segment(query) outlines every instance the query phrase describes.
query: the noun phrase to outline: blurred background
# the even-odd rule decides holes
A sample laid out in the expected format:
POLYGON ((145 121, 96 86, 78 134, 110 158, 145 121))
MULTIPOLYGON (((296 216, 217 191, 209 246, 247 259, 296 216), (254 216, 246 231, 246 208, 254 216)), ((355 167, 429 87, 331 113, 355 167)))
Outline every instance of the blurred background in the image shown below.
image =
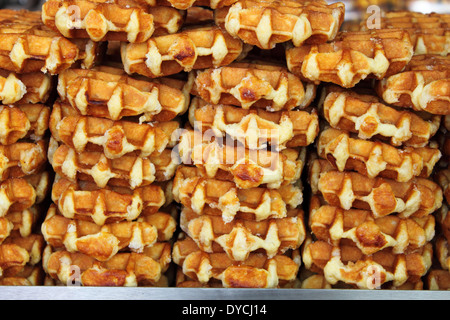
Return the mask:
MULTIPOLYGON (((450 0, 405 0, 401 1, 391 0, 328 0, 329 3, 339 1, 345 3, 346 9, 346 20, 354 20, 361 17, 361 13, 365 13, 367 9, 370 5, 378 5, 383 10, 389 11, 396 10, 407 10, 425 13, 433 12, 444 13, 450 13, 450 0)), ((23 8, 33 10, 39 10, 42 4, 46 0, 0 0, 0 8, 9 8, 18 9, 23 8)))

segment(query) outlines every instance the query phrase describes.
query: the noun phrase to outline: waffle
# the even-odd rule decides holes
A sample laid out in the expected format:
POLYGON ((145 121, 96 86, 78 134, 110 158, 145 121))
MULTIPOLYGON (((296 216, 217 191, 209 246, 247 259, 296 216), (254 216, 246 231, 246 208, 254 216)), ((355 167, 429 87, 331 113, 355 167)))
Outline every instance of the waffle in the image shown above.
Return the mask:
POLYGON ((7 237, 12 236, 28 237, 34 232, 36 227, 42 216, 43 209, 41 205, 34 205, 22 211, 13 211, 9 212, 2 217, 0 217, 0 243, 4 241, 7 237))
POLYGON ((93 66, 102 50, 102 46, 92 43, 92 41, 79 39, 71 41, 62 37, 60 33, 52 30, 47 27, 42 23, 40 11, 33 11, 2 9, 0 12, 0 41, 2 44, 2 49, 0 53, 0 64, 2 68, 10 71, 19 73, 40 72, 47 72, 51 74, 56 74, 80 62, 84 67, 88 68, 93 66))
POLYGON ((450 204, 450 190, 449 186, 450 182, 450 167, 446 167, 448 168, 441 169, 436 171, 435 177, 435 181, 439 184, 443 191, 443 194, 448 204, 449 202, 450 204))
MULTIPOLYGON (((448 25, 450 19, 448 14, 431 13, 427 14, 417 12, 405 11, 396 11, 392 12, 384 12, 380 20, 380 28, 397 28, 405 30, 409 33, 414 49, 414 55, 431 54, 447 55, 449 52, 448 44, 450 40, 450 30, 448 25)), ((366 18, 361 26, 362 30, 367 29, 366 24, 366 18)))
POLYGON ((179 30, 183 22, 183 17, 182 13, 173 8, 162 6, 151 7, 143 4, 141 1, 125 0, 106 1, 100 0, 51 0, 44 3, 42 7, 42 20, 44 24, 53 30, 60 32, 65 38, 78 38, 82 39, 87 38, 95 42, 108 41, 143 42, 147 40, 154 34, 174 33, 179 30))
POLYGON ((240 0, 228 7, 216 9, 215 16, 216 24, 227 30, 232 36, 240 38, 246 43, 256 46, 263 49, 271 49, 278 43, 282 43, 290 41, 296 46, 301 46, 304 42, 317 43, 322 43, 334 39, 344 19, 345 8, 343 3, 337 3, 328 5, 325 1, 281 1, 273 0, 269 1, 249 0, 240 0))
POLYGON ((297 185, 292 184, 284 185, 277 189, 269 189, 260 187, 247 189, 238 189, 235 183, 228 181, 201 177, 196 167, 178 166, 173 182, 173 194, 175 201, 187 207, 192 209, 195 213, 200 214, 207 208, 220 209, 222 218, 226 222, 230 222, 241 212, 249 215, 254 219, 258 221, 269 218, 281 218, 286 217, 288 209, 295 208, 303 202, 303 195, 302 188, 297 185))
POLYGON ((156 213, 165 203, 166 199, 163 189, 157 185, 149 185, 131 190, 127 188, 115 187, 98 188, 95 184, 79 180, 76 184, 58 176, 57 176, 53 184, 51 196, 52 200, 56 205, 60 213, 66 218, 84 220, 101 225, 109 223, 134 220, 141 216, 144 216, 156 213))
POLYGON ((429 290, 449 290, 450 288, 450 273, 446 270, 437 269, 433 269, 428 272, 427 278, 426 276, 427 286, 429 290))
POLYGON ((25 265, 37 265, 41 260, 45 241, 41 235, 37 234, 32 234, 28 237, 12 236, 8 237, 0 246, 0 276, 7 276, 5 277, 13 276, 19 273, 24 269, 25 265))
POLYGON ((436 148, 427 147, 415 148, 410 147, 400 148, 396 148, 386 143, 375 141, 354 138, 347 132, 329 127, 323 130, 319 135, 317 146, 317 151, 319 156, 329 160, 339 171, 350 170, 356 171, 371 178, 378 177, 393 179, 400 182, 406 182, 418 176, 424 177, 428 177, 441 156, 441 152, 436 148))
POLYGON ((406 110, 399 110, 381 103, 378 98, 372 95, 360 94, 353 91, 341 90, 335 87, 329 87, 325 90, 323 103, 321 106, 325 118, 332 127, 350 132, 357 133, 358 137, 363 139, 378 138, 386 140, 393 146, 399 146, 403 145, 415 147, 423 147, 428 144, 431 138, 436 134, 441 122, 440 116, 433 115, 427 116, 423 114, 419 115, 413 112, 406 110))
POLYGON ((47 132, 50 113, 50 108, 43 104, 18 104, 16 105, 4 105, 0 106, 0 144, 5 145, 9 145, 17 142, 18 140, 26 138, 35 141, 41 140, 47 132))
POLYGON ((435 214, 436 220, 441 232, 441 235, 447 239, 447 242, 449 238, 450 240, 450 219, 448 203, 444 201, 441 207, 437 210, 435 214))
POLYGON ((94 70, 72 69, 62 73, 58 78, 58 92, 63 102, 67 102, 82 114, 108 118, 114 120, 118 120, 126 116, 141 116, 140 121, 169 121, 186 111, 189 104, 189 92, 191 81, 173 84, 174 80, 147 81, 143 79, 135 79, 123 73, 123 71, 114 67, 102 67, 94 70))
POLYGON ((270 258, 283 253, 290 249, 298 249, 302 243, 305 237, 305 231, 303 211, 300 209, 292 209, 287 212, 286 218, 272 219, 268 219, 257 222, 256 221, 241 219, 236 219, 226 224, 220 216, 206 215, 199 215, 187 208, 183 208, 180 217, 180 228, 191 238, 192 238, 201 250, 209 253, 222 251, 226 252, 229 258, 236 261, 244 261, 249 258, 249 253, 262 250, 270 258))
POLYGON ((304 161, 306 150, 288 149, 284 149, 280 152, 269 150, 253 150, 237 145, 233 145, 228 141, 221 141, 218 139, 210 142, 200 131, 187 130, 180 137, 177 150, 183 164, 197 166, 202 177, 213 178, 224 180, 233 181, 238 188, 245 189, 257 187, 264 185, 268 188, 277 188, 281 185, 292 183, 299 179, 304 165, 304 161))
POLYGON ((164 151, 167 147, 175 145, 172 139, 173 132, 179 128, 179 123, 175 121, 151 124, 120 120, 115 121, 103 118, 88 116, 72 115, 64 116, 59 104, 55 104, 51 114, 49 124, 52 136, 57 141, 63 143, 78 152, 90 151, 103 152, 107 158, 113 159, 118 158, 129 153, 134 153, 144 158, 164 151))
POLYGON ((244 51, 244 47, 242 43, 239 39, 235 39, 218 27, 214 26, 204 26, 196 28, 189 28, 178 33, 153 37, 147 41, 142 43, 122 43, 121 50, 121 56, 125 71, 130 74, 136 73, 142 75, 152 78, 176 74, 182 71, 190 71, 194 69, 202 69, 212 67, 217 67, 229 64, 241 56, 244 51))
POLYGON ((222 252, 214 253, 208 253, 201 251, 192 239, 188 238, 184 239, 180 239, 174 243, 172 253, 174 262, 181 267, 184 274, 193 279, 202 283, 206 283, 213 279, 221 281, 223 287, 273 288, 278 286, 281 282, 292 281, 296 278, 298 270, 301 264, 299 250, 294 250, 268 258, 264 253, 250 253, 248 258, 243 261, 235 261, 228 257, 226 253, 222 252))
POLYGON ((314 83, 325 82, 330 82, 346 88, 354 87, 359 82, 367 77, 381 79, 400 72, 408 63, 413 55, 413 51, 409 35, 406 31, 394 29, 375 29, 370 31, 344 32, 339 33, 333 41, 325 44, 314 44, 288 48, 286 52, 287 65, 289 70, 303 79, 314 83))
POLYGON ((52 279, 57 280, 64 285, 68 285, 79 284, 83 286, 146 286, 155 285, 160 279, 163 273, 166 271, 171 260, 170 253, 170 244, 167 242, 158 242, 150 247, 146 247, 142 253, 128 252, 118 253, 112 257, 107 261, 99 261, 87 255, 78 252, 72 253, 65 250, 53 251, 49 245, 45 248, 43 256, 43 266, 45 271, 52 279))
POLYGON ((155 181, 167 181, 173 176, 178 160, 173 158, 170 149, 165 149, 162 153, 145 158, 140 157, 131 153, 115 159, 108 159, 102 152, 88 151, 79 153, 62 143, 53 153, 51 163, 56 173, 72 181, 81 180, 93 181, 100 187, 111 185, 128 187, 133 189, 140 186, 148 185, 155 181))
POLYGON ((236 2, 238 0, 143 0, 148 4, 152 6, 171 6, 180 10, 187 10, 192 8, 201 7, 207 7, 211 9, 222 8, 220 7, 228 6, 236 2))
POLYGON ((303 108, 309 105, 315 97, 316 89, 314 85, 306 85, 296 76, 289 72, 286 68, 265 63, 239 62, 235 62, 230 65, 198 71, 196 77, 193 88, 193 94, 200 97, 207 102, 213 104, 226 104, 238 106, 248 110, 250 107, 263 108, 269 111, 291 110, 297 107, 303 108))
POLYGON ((0 285, 5 286, 36 286, 44 284, 44 279, 45 275, 42 268, 39 264, 35 266, 25 265, 21 271, 17 272, 13 275, 0 277, 0 285))
MULTIPOLYGON (((79 252, 90 256, 100 261, 107 261, 114 255, 120 251, 128 250, 134 252, 143 252, 144 248, 154 245, 158 241, 166 241, 170 239, 159 239, 158 234, 166 234, 166 230, 158 230, 156 226, 146 221, 122 221, 113 223, 105 224, 101 226, 95 223, 84 220, 74 219, 67 218, 58 213, 56 205, 52 204, 48 210, 46 218, 41 227, 42 233, 47 243, 56 249, 60 248, 64 248, 70 252, 79 252)), ((156 225, 166 226, 173 232, 175 223, 174 219, 168 214, 160 214, 159 218, 165 220, 156 225)))
POLYGON ((316 239, 327 242, 336 246, 347 240, 355 243, 364 255, 371 255, 386 248, 392 248, 393 254, 403 253, 420 248, 432 240, 435 234, 435 219, 433 215, 429 215, 419 218, 400 218, 395 215, 390 215, 377 218, 373 218, 371 211, 358 209, 351 209, 347 210, 326 204, 317 196, 312 196, 310 203, 309 226, 316 239))
POLYGON ((449 270, 450 262, 450 258, 448 246, 448 241, 446 237, 439 235, 436 237, 435 246, 435 255, 440 266, 443 270, 449 270))
POLYGON ((315 109, 308 111, 299 110, 272 112, 266 111, 260 108, 256 109, 244 109, 229 105, 216 105, 207 103, 200 98, 194 97, 191 102, 189 109, 189 119, 191 126, 205 133, 211 130, 219 137, 229 136, 243 144, 247 149, 263 149, 270 146, 271 150, 281 150, 285 148, 305 147, 311 144, 318 135, 319 127, 318 115, 315 109))
POLYGON ((449 89, 450 65, 450 61, 447 56, 443 57, 438 55, 421 55, 413 57, 408 65, 402 72, 388 76, 377 83, 375 88, 378 94, 386 103, 405 108, 412 108, 413 110, 426 111, 433 114, 443 115, 450 114, 449 100, 450 93, 449 89))
POLYGON ((48 99, 53 86, 51 77, 49 74, 45 74, 41 72, 33 72, 22 74, 18 74, 5 70, 0 69, 0 101, 3 104, 16 104, 31 103, 35 104, 40 103, 45 103, 48 99))
POLYGON ((425 178, 415 178, 405 182, 399 182, 385 178, 370 178, 356 172, 347 171, 343 172, 335 171, 321 172, 316 188, 322 195, 328 204, 346 209, 354 208, 367 210, 371 210, 375 218, 382 217, 392 213, 397 213, 398 216, 403 218, 414 217, 423 217, 430 214, 436 210, 441 206, 443 198, 441 189, 436 183, 429 179, 425 178))
POLYGON ((317 241, 313 242, 309 239, 306 239, 302 259, 306 268, 324 275, 327 282, 333 285, 339 282, 353 285, 358 288, 365 289, 372 289, 379 288, 383 285, 389 283, 397 287, 402 285, 408 281, 414 283, 420 281, 420 278, 425 275, 431 266, 431 262, 433 253, 432 244, 428 243, 419 249, 406 253, 396 254, 389 248, 377 252, 371 255, 365 255, 356 246, 341 244, 338 246, 334 246, 324 241, 317 241))

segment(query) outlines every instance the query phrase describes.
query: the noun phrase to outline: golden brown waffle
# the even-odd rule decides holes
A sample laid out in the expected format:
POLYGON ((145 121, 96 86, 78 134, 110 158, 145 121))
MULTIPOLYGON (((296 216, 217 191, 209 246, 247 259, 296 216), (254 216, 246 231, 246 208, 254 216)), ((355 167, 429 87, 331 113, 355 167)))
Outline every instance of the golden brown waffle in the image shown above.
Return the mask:
POLYGON ((446 237, 441 235, 438 235, 435 240, 434 249, 435 247, 435 255, 439 264, 442 269, 446 270, 450 270, 450 257, 449 250, 448 241, 446 237))
POLYGON ((21 211, 29 208, 37 203, 36 186, 28 181, 24 178, 12 178, 1 182, 0 197, 2 200, 2 205, 0 208, 0 216, 5 216, 9 212, 17 211, 21 211))
POLYGON ((0 52, 0 64, 2 68, 11 71, 20 73, 37 72, 43 71, 52 74, 57 74, 63 70, 68 68, 80 61, 85 68, 92 67, 97 60, 97 57, 101 51, 101 46, 90 41, 78 39, 73 41, 63 38, 61 34, 50 29, 42 23, 40 11, 33 11, 2 9, 0 12, 0 41, 2 44, 2 49, 0 52))
POLYGON ((171 260, 170 253, 170 244, 167 242, 157 242, 153 246, 145 248, 142 253, 126 252, 117 254, 113 256, 107 261, 99 261, 87 255, 80 253, 71 253, 65 250, 55 251, 49 246, 45 248, 43 256, 43 266, 45 271, 52 279, 57 280, 64 285, 68 285, 79 284, 83 286, 142 286, 155 285, 160 279, 163 273, 166 271, 171 260))
POLYGON ((173 157, 171 149, 166 149, 160 153, 146 158, 142 158, 131 153, 115 159, 108 159, 102 152, 86 151, 78 153, 66 145, 62 144, 53 152, 51 163, 55 172, 61 176, 73 181, 80 179, 94 182, 100 187, 104 187, 107 185, 122 186, 132 188, 148 185, 155 181, 165 181, 171 179, 175 171, 178 160, 173 157))
POLYGON ((425 147, 415 148, 409 147, 397 148, 383 142, 353 138, 348 132, 329 127, 320 132, 317 144, 317 152, 319 156, 330 161, 339 171, 350 170, 356 171, 371 178, 378 177, 393 179, 400 182, 406 182, 418 176, 424 177, 428 177, 431 173, 435 165, 441 157, 441 153, 438 148, 425 147))
POLYGON ((450 272, 447 270, 435 269, 431 269, 428 273, 426 277, 427 286, 429 290, 449 290, 450 288, 450 272))
POLYGON ((20 272, 18 272, 13 275, 11 275, 0 277, 0 285, 7 286, 38 286, 44 284, 44 280, 45 274, 41 265, 39 264, 33 266, 29 265, 25 265, 20 272))
POLYGON ((392 248, 393 254, 402 253, 420 248, 432 240, 435 234, 435 219, 433 215, 417 218, 400 218, 395 215, 390 215, 378 218, 373 218, 371 211, 358 209, 353 209, 345 210, 341 208, 325 204, 321 198, 317 196, 312 196, 310 203, 309 226, 317 240, 325 241, 333 245, 350 241, 356 244, 363 254, 370 255, 386 248, 392 248))
POLYGON ((318 135, 319 127, 318 115, 315 109, 308 111, 299 110, 271 112, 260 108, 252 109, 245 109, 229 105, 216 105, 207 103, 199 97, 194 97, 191 101, 189 109, 189 120, 192 127, 205 133, 211 130, 216 135, 223 138, 227 135, 240 142, 246 147, 250 149, 263 149, 269 146, 274 149, 279 150, 286 148, 302 147, 310 145, 318 135))
POLYGON ((450 187, 449 189, 450 181, 450 165, 446 168, 440 169, 436 171, 435 177, 435 181, 439 184, 443 191, 443 194, 448 204, 449 202, 450 204, 450 187))
POLYGON ((7 276, 5 277, 13 276, 23 271, 25 265, 37 265, 42 259, 42 252, 44 248, 45 242, 41 234, 32 234, 27 237, 13 236, 9 236, 0 246, 0 276, 7 276))
POLYGON ((121 51, 122 61, 124 65, 124 69, 127 73, 131 74, 135 73, 152 78, 176 74, 182 71, 190 71, 194 69, 202 69, 212 67, 217 67, 230 64, 244 53, 244 46, 240 40, 234 38, 218 27, 214 26, 204 26, 196 28, 189 28, 174 34, 153 37, 147 41, 142 43, 122 43, 121 51))
POLYGON ((430 214, 436 210, 441 206, 443 198, 441 188, 434 182, 430 179, 424 178, 415 178, 406 182, 399 182, 385 178, 370 178, 356 172, 347 171, 343 172, 335 171, 321 172, 318 181, 317 188, 327 202, 331 205, 340 207, 347 210, 353 207, 358 209, 371 210, 375 218, 382 217, 392 213, 397 213, 398 216, 403 218, 412 217, 423 217, 430 214))
POLYGON ((123 0, 106 1, 100 0, 51 0, 44 3, 42 7, 42 21, 50 28, 61 33, 64 37, 71 38, 87 38, 96 42, 103 41, 143 42, 150 38, 153 34, 173 33, 178 31, 183 22, 183 17, 182 13, 175 9, 167 6, 157 6, 153 7, 145 5, 143 1, 123 0))
POLYGON ((53 202, 57 205, 59 212, 64 216, 71 219, 77 219, 95 222, 96 224, 101 225, 125 220, 130 221, 137 219, 139 217, 156 213, 165 203, 166 199, 163 189, 157 185, 149 185, 131 190, 127 188, 115 187, 98 188, 94 183, 79 181, 76 183, 71 182, 66 179, 57 176, 53 184, 51 197, 53 202))
POLYGON ((412 58, 410 62, 402 72, 388 76, 377 83, 376 88, 377 93, 386 103, 405 108, 412 108, 413 110, 426 111, 433 114, 445 115, 450 113, 450 88, 450 59, 448 56, 430 55, 419 55, 412 58))
POLYGON ((442 205, 435 213, 436 220, 438 224, 441 234, 441 235, 447 239, 447 242, 450 238, 450 219, 448 203, 445 200, 442 205))
POLYGON ((229 141, 221 141, 220 138, 213 141, 208 141, 204 134, 198 131, 190 130, 186 130, 181 135, 177 147, 177 151, 183 164, 196 166, 201 176, 214 179, 233 181, 238 188, 245 189, 258 187, 263 185, 270 189, 277 188, 281 185, 292 183, 299 179, 303 170, 306 153, 306 149, 284 149, 279 152, 270 150, 252 150, 238 145, 234 145, 229 141))
POLYGON ((40 140, 36 142, 18 142, 8 145, 0 145, 0 177, 2 181, 11 178, 19 178, 39 172, 47 165, 47 144, 45 140, 40 140))
POLYGON ((196 213, 201 214, 207 207, 220 209, 222 218, 226 222, 231 222, 238 213, 243 213, 248 214, 254 219, 258 221, 269 218, 281 218, 286 217, 288 209, 295 208, 303 202, 303 195, 302 188, 293 184, 284 185, 277 189, 269 189, 260 187, 247 189, 238 189, 235 183, 228 181, 201 177, 197 168, 180 165, 177 169, 173 182, 173 194, 175 201, 191 209, 196 213))
POLYGON ((413 283, 420 281, 420 278, 425 275, 431 266, 433 251, 431 242, 417 250, 400 254, 396 254, 389 248, 377 252, 371 255, 365 255, 355 245, 341 244, 338 246, 334 246, 324 241, 312 241, 307 239, 303 250, 302 259, 307 269, 324 275, 327 282, 333 285, 339 282, 350 284, 363 289, 372 289, 379 288, 383 285, 390 282, 397 287, 408 281, 413 283))
POLYGON ((208 103, 215 104, 226 104, 239 106, 245 109, 252 107, 264 108, 269 111, 291 110, 298 107, 301 108, 307 107, 315 97, 316 91, 316 87, 311 84, 309 85, 303 84, 299 78, 291 73, 284 67, 265 63, 255 62, 235 62, 229 65, 218 68, 210 68, 203 70, 197 72, 192 94, 199 96, 208 103))
POLYGON ((186 10, 191 8, 202 7, 207 7, 213 9, 220 8, 224 6, 228 6, 236 2, 238 0, 142 0, 146 3, 152 6, 172 6, 180 10, 186 10))
POLYGON ((232 36, 240 38, 246 43, 257 46, 263 49, 271 49, 278 43, 282 43, 290 41, 296 46, 301 46, 304 42, 315 43, 322 43, 334 39, 340 27, 344 20, 345 5, 340 2, 328 5, 325 1, 318 0, 308 1, 296 1, 292 0, 286 1, 270 0, 272 1, 250 0, 240 0, 228 7, 216 9, 215 16, 216 24, 227 30, 232 36))
POLYGON ((290 71, 306 80, 316 83, 323 82, 331 82, 345 88, 353 87, 362 80, 368 77, 379 79, 398 73, 406 66, 411 59, 413 52, 409 34, 405 31, 397 29, 375 29, 370 31, 348 32, 340 32, 332 42, 321 44, 304 45, 300 47, 293 47, 286 50, 287 67, 290 71))
POLYGON ((324 99, 321 107, 324 117, 332 127, 351 132, 357 133, 359 138, 367 139, 374 138, 379 138, 384 140, 388 140, 391 145, 395 146, 399 146, 403 145, 415 147, 422 147, 429 143, 430 139, 436 134, 441 122, 441 117, 436 115, 418 114, 405 110, 398 110, 385 104, 381 103, 377 97, 373 95, 360 94, 349 90, 341 90, 337 87, 331 86, 324 89, 324 99))
POLYGON ((303 242, 305 237, 304 215, 302 209, 294 209, 288 210, 286 217, 277 219, 266 219, 259 222, 255 221, 235 218, 232 222, 225 223, 220 216, 200 215, 187 208, 183 208, 180 215, 180 228, 191 238, 192 238, 201 250, 209 253, 222 251, 226 252, 230 259, 237 261, 243 261, 247 259, 252 252, 261 251, 265 252, 269 259, 290 249, 298 249, 303 242))
POLYGON ((72 69, 62 73, 58 78, 58 92, 62 101, 67 102, 79 111, 80 115, 89 115, 103 117, 114 120, 118 120, 126 116, 141 116, 140 121, 168 121, 187 110, 189 103, 189 91, 193 80, 185 82, 167 79, 159 79, 159 81, 150 81, 142 79, 135 79, 125 74, 123 70, 113 67, 102 67, 92 70, 78 69, 72 69))
POLYGON ((4 241, 8 236, 16 236, 25 237, 29 236, 34 232, 38 222, 42 221, 41 220, 43 209, 41 205, 34 205, 29 208, 22 211, 15 211, 9 212, 2 217, 0 217, 0 243, 4 241))
MULTIPOLYGON (((450 21, 450 17, 448 14, 432 13, 424 13, 408 11, 394 11, 390 12, 383 12, 379 22, 380 22, 379 27, 384 28, 394 28, 406 30, 409 34, 414 48, 415 55, 430 54, 448 55, 449 51, 448 43, 450 42, 450 29, 449 25, 450 21)), ((367 28, 366 17, 361 25, 361 30, 366 30, 367 28)))
POLYGON ((40 72, 33 72, 22 74, 17 74, 6 70, 0 69, 0 101, 4 104, 16 104, 31 103, 35 104, 40 103, 45 103, 48 99, 53 87, 51 75, 40 72))
POLYGON ((9 145, 15 143, 19 140, 25 138, 37 141, 43 139, 47 132, 50 114, 50 108, 43 104, 18 104, 16 105, 4 105, 0 106, 0 143, 3 145, 9 145))
POLYGON ((216 279, 222 282, 223 287, 228 287, 269 288, 277 287, 280 282, 291 281, 295 279, 301 263, 300 258, 299 250, 290 250, 284 254, 276 255, 270 259, 264 253, 250 253, 248 258, 243 261, 235 261, 227 256, 227 254, 223 252, 208 253, 201 251, 192 239, 188 237, 177 241, 173 244, 173 261, 182 268, 184 274, 193 279, 202 283, 207 283, 212 279, 216 279))
MULTIPOLYGON (((42 224, 41 230, 46 242, 54 248, 64 248, 70 252, 80 252, 95 258, 100 261, 107 261, 114 255, 120 251, 143 252, 144 248, 154 245, 158 241, 166 241, 171 239, 159 239, 158 234, 166 234, 166 230, 158 230, 157 226, 145 221, 124 221, 106 224, 102 226, 96 224, 85 220, 73 219, 67 218, 58 213, 56 205, 52 204, 49 209, 45 220, 42 224)), ((170 228, 173 232, 175 228, 175 220, 168 214, 163 215, 161 213, 158 218, 166 220, 159 223, 159 224, 170 228)))
POLYGON ((114 121, 109 119, 89 116, 71 115, 63 116, 63 111, 60 104, 55 104, 51 114, 49 124, 52 136, 56 141, 61 142, 72 148, 77 152, 90 151, 94 151, 103 152, 108 159, 117 158, 132 152, 142 157, 147 157, 152 154, 162 152, 168 147, 174 146, 175 142, 172 139, 172 135, 179 127, 179 123, 175 121, 156 123, 140 123, 131 121, 121 120, 114 121))

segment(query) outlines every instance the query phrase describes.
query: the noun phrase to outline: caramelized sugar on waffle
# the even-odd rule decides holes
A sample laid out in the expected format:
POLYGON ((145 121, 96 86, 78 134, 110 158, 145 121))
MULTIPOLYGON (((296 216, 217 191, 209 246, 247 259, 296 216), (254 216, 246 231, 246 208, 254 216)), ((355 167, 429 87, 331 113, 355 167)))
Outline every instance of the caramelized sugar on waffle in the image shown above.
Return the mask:
POLYGON ((240 38, 246 43, 257 46, 263 49, 271 49, 278 43, 282 43, 290 41, 296 46, 301 46, 304 42, 317 43, 322 43, 333 39, 336 35, 344 19, 344 7, 343 3, 326 4, 328 2, 319 0, 307 1, 281 1, 273 0, 269 1, 251 0, 240 0, 230 6, 217 9, 215 15, 216 24, 226 29, 232 36, 240 38))
POLYGON ((287 65, 290 71, 305 80, 313 83, 330 82, 346 88, 351 88, 367 77, 379 79, 393 75, 404 69, 414 55, 409 35, 406 31, 399 29, 374 29, 369 31, 340 32, 333 41, 322 44, 309 44, 298 47, 291 47, 286 50, 287 65))

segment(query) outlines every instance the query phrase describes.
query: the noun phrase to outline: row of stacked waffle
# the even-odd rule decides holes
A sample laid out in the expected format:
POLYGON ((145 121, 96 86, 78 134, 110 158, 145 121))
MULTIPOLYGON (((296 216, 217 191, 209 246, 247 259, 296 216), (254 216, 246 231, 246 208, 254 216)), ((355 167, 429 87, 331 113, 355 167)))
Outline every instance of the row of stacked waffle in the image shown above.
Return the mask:
MULTIPOLYGON (((39 232, 45 284, 115 285, 245 287, 295 287, 424 288, 423 279, 428 275, 430 288, 445 288, 448 266, 432 272, 436 212, 443 212, 445 179, 434 180, 435 166, 445 166, 440 149, 441 117, 450 114, 448 96, 447 15, 384 12, 379 25, 369 30, 365 20, 342 32, 345 11, 342 3, 329 4, 324 1, 261 1, 239 0, 220 1, 130 0, 47 0, 40 13, 4 11, 3 26, 11 44, 4 54, 6 73, 2 94, 4 106, 21 99, 10 93, 21 90, 42 95, 45 89, 25 85, 25 75, 47 77, 55 96, 45 98, 49 132, 45 149, 54 179, 39 232), (22 81, 12 88, 10 73, 22 81), (174 283, 170 281, 170 270, 175 273, 174 283)), ((25 271, 24 264, 7 270, 25 271)), ((443 241, 439 252, 445 252, 446 245, 443 241)))

